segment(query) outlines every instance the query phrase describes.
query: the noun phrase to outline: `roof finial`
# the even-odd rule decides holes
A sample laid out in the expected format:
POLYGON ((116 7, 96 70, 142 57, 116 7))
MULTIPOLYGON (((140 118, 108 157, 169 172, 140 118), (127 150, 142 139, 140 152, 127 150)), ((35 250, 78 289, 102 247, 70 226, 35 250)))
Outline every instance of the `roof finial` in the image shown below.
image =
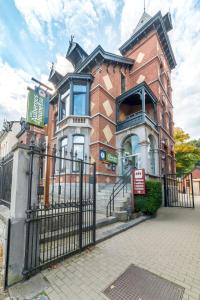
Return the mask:
POLYGON ((145 4, 145 0, 144 1, 144 13, 146 9, 145 4))

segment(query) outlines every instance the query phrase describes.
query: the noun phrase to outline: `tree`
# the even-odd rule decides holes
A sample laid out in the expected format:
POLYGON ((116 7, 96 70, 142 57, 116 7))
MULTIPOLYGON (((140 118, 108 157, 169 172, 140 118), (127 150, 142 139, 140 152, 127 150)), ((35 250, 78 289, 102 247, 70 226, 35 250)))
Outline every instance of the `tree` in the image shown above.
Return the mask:
POLYGON ((176 165, 177 173, 188 173, 192 171, 192 170, 200 159, 200 148, 196 146, 195 142, 189 141, 190 137, 189 134, 185 133, 181 128, 175 128, 174 136, 175 140, 175 147, 176 165))

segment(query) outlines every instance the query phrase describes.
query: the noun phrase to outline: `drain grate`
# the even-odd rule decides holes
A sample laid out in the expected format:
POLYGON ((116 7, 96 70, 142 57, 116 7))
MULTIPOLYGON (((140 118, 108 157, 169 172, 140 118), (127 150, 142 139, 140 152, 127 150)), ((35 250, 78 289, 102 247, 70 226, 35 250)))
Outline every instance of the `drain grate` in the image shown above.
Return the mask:
POLYGON ((158 276, 146 270, 140 268, 133 265, 130 265, 124 273, 120 276, 107 288, 103 292, 106 296, 112 300, 157 300, 181 300, 184 292, 184 288, 180 286, 158 276))

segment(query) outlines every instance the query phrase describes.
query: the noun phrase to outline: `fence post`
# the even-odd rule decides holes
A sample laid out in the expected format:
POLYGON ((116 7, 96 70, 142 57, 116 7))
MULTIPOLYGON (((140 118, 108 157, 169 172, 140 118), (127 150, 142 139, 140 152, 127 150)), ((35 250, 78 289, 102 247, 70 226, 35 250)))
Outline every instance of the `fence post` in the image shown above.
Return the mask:
POLYGON ((81 160, 79 164, 80 166, 79 184, 79 249, 82 250, 82 231, 83 215, 83 160, 81 160))
POLYGON ((168 206, 167 203, 167 186, 166 179, 166 175, 163 176, 164 188, 164 206, 167 207, 168 206))
POLYGON ((192 194, 192 202, 193 208, 195 208, 194 201, 194 193, 193 180, 193 176, 191 172, 190 176, 191 174, 191 180, 192 194))
POLYGON ((93 166, 93 242, 95 245, 96 239, 96 163, 94 163, 93 166))
POLYGON ((30 205, 37 201, 38 170, 39 159, 37 155, 32 158, 32 162, 30 162, 30 147, 26 145, 21 144, 17 144, 13 149, 14 154, 13 159, 12 182, 11 196, 10 215, 11 220, 10 233, 10 250, 8 254, 8 261, 9 259, 7 281, 8 285, 13 284, 23 279, 23 273, 25 260, 26 238, 26 212, 30 205), (32 174, 29 173, 32 169, 32 174), (30 179, 31 181, 31 187, 30 184, 30 179))

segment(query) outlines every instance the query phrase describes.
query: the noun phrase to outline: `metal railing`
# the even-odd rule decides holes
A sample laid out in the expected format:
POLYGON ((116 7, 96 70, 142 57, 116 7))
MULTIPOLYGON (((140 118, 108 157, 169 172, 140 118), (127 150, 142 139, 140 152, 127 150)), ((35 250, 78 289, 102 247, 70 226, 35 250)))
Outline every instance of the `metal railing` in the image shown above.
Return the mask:
POLYGON ((111 216, 114 211, 115 207, 115 200, 117 195, 122 191, 123 198, 125 194, 125 190, 127 193, 128 189, 128 184, 130 184, 130 181, 132 169, 131 167, 126 173, 121 176, 120 177, 118 181, 117 180, 113 187, 112 192, 110 196, 109 201, 106 207, 106 215, 107 217, 111 216))

